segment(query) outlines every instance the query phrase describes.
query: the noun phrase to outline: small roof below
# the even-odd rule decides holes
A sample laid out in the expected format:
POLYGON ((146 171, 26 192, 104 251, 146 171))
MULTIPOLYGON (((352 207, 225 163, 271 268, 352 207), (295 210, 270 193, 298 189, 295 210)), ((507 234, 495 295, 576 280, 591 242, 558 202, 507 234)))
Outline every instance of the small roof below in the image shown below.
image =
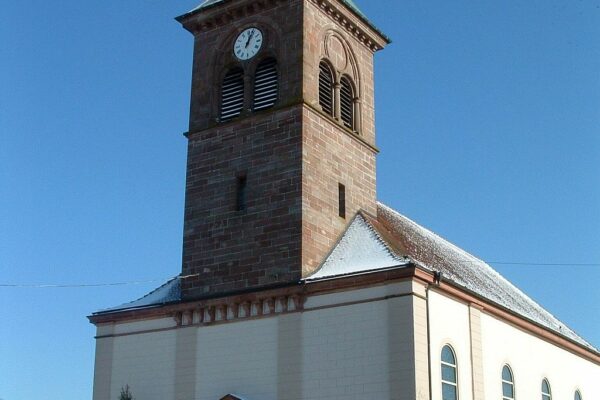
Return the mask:
MULTIPOLYGON (((354 218, 341 238, 318 270, 302 281, 308 283, 321 280, 341 278, 345 276, 370 273, 393 268, 404 268, 412 263, 424 269, 434 272, 441 272, 444 281, 449 282, 528 320, 546 328, 597 353, 597 349, 503 277, 485 262, 468 253, 385 205, 378 203, 377 217, 361 212, 354 218)), ((140 299, 93 313, 96 315, 151 308, 181 301, 181 277, 177 276, 140 299)))
POLYGON ((95 314, 105 314, 114 312, 127 311, 139 309, 148 308, 181 301, 181 279, 179 276, 171 279, 161 286, 142 297, 132 302, 122 304, 118 306, 104 309, 94 313, 95 314))
POLYGON ((441 271, 444 280, 448 281, 531 321, 596 352, 598 350, 502 276, 486 263, 449 242, 394 210, 378 202, 378 213, 377 217, 366 215, 367 220, 399 255, 407 256, 420 266, 431 271, 441 271))
POLYGON ((305 280, 309 281, 375 271, 385 269, 408 265, 411 261, 395 254, 366 220, 359 212, 352 221, 344 234, 320 268, 305 280))

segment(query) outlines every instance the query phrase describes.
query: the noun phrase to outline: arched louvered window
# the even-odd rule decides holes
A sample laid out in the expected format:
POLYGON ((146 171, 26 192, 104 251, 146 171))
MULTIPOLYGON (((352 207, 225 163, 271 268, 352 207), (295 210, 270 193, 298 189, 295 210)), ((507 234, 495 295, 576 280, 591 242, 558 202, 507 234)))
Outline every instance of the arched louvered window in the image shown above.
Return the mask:
POLYGON ((442 390, 442 400, 458 400, 457 368, 457 364, 455 354, 452 348, 448 345, 443 347, 441 355, 442 390))
POLYGON ((220 121, 222 122, 230 120, 240 115, 243 108, 244 100, 244 81, 243 70, 240 68, 234 68, 228 72, 223 81, 221 93, 221 102, 220 121))
POLYGON ((350 80, 346 77, 342 77, 340 84, 340 104, 341 110, 340 110, 342 122, 347 128, 354 129, 354 91, 353 86, 350 80))
POLYGON ((333 116, 333 104, 334 100, 333 83, 333 74, 330 67, 327 63, 322 61, 319 67, 319 104, 324 112, 332 116, 333 116))
POLYGON ((552 398, 550 385, 547 379, 544 379, 542 382, 541 388, 542 400, 551 400, 552 398))
POLYGON ((273 106, 278 98, 278 78, 277 63, 275 59, 270 58, 261 62, 258 66, 255 74, 254 89, 254 110, 262 110, 273 106))
POLYGON ((502 384, 503 400, 515 400, 514 385, 514 380, 512 372, 509 366, 505 365, 502 370, 502 384))

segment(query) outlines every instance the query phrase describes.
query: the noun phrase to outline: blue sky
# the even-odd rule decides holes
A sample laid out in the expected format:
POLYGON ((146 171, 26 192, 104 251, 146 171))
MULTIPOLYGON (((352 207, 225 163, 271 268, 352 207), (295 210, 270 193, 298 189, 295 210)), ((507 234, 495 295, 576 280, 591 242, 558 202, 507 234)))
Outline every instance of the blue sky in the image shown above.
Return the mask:
MULTIPOLYGON (((4 3, 0 18, 0 232, 0 284, 69 284, 143 281, 155 282, 127 286, 53 289, 0 287, 0 399, 9 400, 38 398, 71 400, 91 397, 95 331, 84 317, 93 311, 137 298, 180 270, 186 140, 191 64, 192 38, 172 18, 196 6, 199 0, 139 0, 94 2, 33 0, 4 3)), ((575 265, 600 263, 600 0, 463 1, 357 0, 357 4, 395 42, 376 56, 377 141, 381 151, 378 161, 378 195, 380 200, 483 259, 496 262, 562 264, 555 266, 494 264, 498 270, 588 340, 600 347, 600 290, 600 267, 575 265)))

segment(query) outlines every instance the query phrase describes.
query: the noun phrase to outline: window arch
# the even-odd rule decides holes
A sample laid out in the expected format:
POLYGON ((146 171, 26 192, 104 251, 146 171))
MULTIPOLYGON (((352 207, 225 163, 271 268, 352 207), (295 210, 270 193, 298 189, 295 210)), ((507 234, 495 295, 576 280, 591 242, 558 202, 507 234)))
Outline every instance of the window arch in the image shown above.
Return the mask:
POLYGON ((324 112, 333 117, 334 105, 334 78, 333 73, 329 65, 325 61, 321 61, 319 68, 319 104, 324 112))
POLYGON ((278 96, 278 80, 277 61, 273 58, 267 58, 259 64, 256 70, 254 84, 253 109, 256 110, 261 110, 271 107, 276 103, 278 96))
POLYGON ((542 382, 541 388, 542 400, 552 400, 551 389, 549 382, 545 377, 542 382))
POLYGON ((354 119, 355 119, 354 102, 355 94, 354 87, 351 81, 347 76, 343 76, 340 81, 340 112, 342 121, 345 126, 350 129, 354 130, 355 126, 354 119))
POLYGON ((574 400, 582 400, 581 392, 578 390, 576 390, 574 396, 574 400))
POLYGON ((505 365, 502 370, 502 394, 503 392, 502 400, 515 400, 514 379, 513 374, 511 369, 509 365, 505 365))
POLYGON ((442 398, 444 400, 458 400, 457 368, 457 364, 455 354, 451 346, 445 345, 442 350, 441 354, 442 398))
POLYGON ((240 115, 243 108, 244 100, 244 74, 242 68, 233 68, 228 72, 223 80, 221 88, 221 100, 220 121, 222 122, 230 120, 240 115))

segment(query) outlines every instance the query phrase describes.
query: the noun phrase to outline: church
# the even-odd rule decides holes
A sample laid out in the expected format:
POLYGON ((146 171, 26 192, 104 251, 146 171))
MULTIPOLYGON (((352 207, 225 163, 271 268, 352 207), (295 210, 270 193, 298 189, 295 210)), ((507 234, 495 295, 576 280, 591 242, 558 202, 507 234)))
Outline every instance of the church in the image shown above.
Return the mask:
POLYGON ((176 19, 194 38, 183 242, 182 273, 137 301, 93 313, 88 319, 97 327, 93 400, 117 400, 122 388, 128 386, 135 400, 435 400, 596 399, 600 394, 600 352, 485 263, 377 200, 373 56, 391 42, 351 0, 207 0, 176 19))

